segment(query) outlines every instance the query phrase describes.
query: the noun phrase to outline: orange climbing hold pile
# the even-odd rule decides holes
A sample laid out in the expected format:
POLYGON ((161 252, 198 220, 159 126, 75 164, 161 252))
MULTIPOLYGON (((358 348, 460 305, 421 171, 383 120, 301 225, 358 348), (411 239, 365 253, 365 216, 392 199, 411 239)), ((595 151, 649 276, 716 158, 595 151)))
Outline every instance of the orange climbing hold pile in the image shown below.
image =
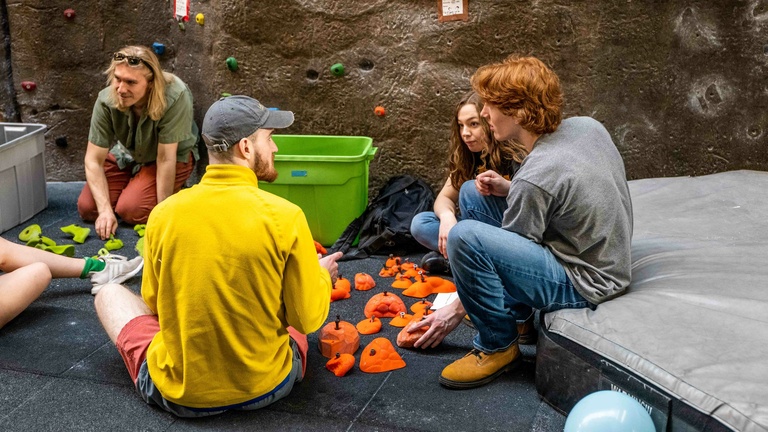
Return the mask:
POLYGON ((391 342, 385 338, 381 337, 373 340, 365 348, 361 355, 360 364, 360 368, 363 372, 370 373, 377 373, 386 372, 402 368, 407 365, 402 358, 397 352, 391 342))

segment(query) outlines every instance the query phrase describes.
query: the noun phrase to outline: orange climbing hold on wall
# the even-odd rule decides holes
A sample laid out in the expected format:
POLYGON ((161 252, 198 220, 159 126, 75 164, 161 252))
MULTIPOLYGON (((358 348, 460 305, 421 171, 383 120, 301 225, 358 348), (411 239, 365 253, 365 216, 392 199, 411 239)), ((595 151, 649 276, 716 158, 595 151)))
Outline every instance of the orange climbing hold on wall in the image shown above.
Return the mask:
POLYGON ((355 276, 355 290, 365 291, 369 290, 376 286, 376 283, 370 275, 366 273, 357 273, 355 276))
POLYGON ((360 321, 356 326, 356 328, 360 334, 368 335, 377 333, 381 330, 382 326, 382 322, 379 318, 375 316, 371 316, 370 318, 360 321))
POLYGON ((377 373, 386 372, 402 368, 407 365, 402 358, 397 352, 392 344, 388 339, 381 337, 373 340, 365 348, 361 355, 360 364, 360 368, 363 372, 370 373, 377 373))
POLYGON ((401 312, 406 312, 406 308, 404 303, 400 297, 394 294, 385 291, 382 293, 372 296, 365 306, 364 313, 366 317, 376 316, 380 318, 389 317, 389 318, 397 316, 401 312))
POLYGON ((344 353, 344 354, 337 352, 326 364, 326 368, 330 371, 334 373, 338 377, 343 377, 353 368, 355 363, 355 359, 353 355, 344 353))
POLYGON ((319 332, 318 339, 318 346, 323 356, 329 358, 334 357, 336 353, 349 354, 354 354, 359 347, 359 334, 355 327, 350 323, 345 321, 341 321, 337 314, 336 321, 326 324, 319 332))

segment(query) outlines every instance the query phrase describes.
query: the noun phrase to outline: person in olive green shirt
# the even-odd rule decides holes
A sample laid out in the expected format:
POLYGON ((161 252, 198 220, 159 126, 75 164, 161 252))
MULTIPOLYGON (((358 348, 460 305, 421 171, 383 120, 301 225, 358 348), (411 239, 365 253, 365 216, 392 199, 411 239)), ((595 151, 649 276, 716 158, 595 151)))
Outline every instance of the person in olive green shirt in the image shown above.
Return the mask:
POLYGON ((108 77, 108 87, 100 92, 93 109, 84 164, 87 182, 78 200, 78 212, 83 220, 95 223, 96 232, 103 240, 115 233, 118 224, 117 216, 131 224, 145 223, 154 206, 179 190, 190 176, 198 156, 197 148, 198 130, 193 118, 193 98, 187 85, 175 75, 162 70, 157 57, 149 48, 140 46, 128 46, 113 54, 110 66, 105 73, 108 77))

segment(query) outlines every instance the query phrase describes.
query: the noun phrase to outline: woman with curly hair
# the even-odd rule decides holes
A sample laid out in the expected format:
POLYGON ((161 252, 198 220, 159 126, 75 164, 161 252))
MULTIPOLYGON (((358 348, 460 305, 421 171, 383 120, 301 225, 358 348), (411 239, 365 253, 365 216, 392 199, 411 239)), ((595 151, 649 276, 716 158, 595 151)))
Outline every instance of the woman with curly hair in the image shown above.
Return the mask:
POLYGON ((422 267, 431 272, 436 273, 448 271, 446 246, 449 231, 461 219, 475 219, 497 226, 501 226, 501 219, 506 206, 505 197, 491 196, 476 188, 474 180, 477 174, 487 171, 493 171, 509 181, 516 172, 527 153, 523 146, 515 141, 500 141, 494 138, 487 121, 480 115, 483 105, 481 98, 473 91, 465 94, 456 106, 455 114, 452 119, 448 166, 448 177, 434 204, 434 211, 420 213, 414 217, 411 226, 411 233, 418 242, 433 251, 427 254, 422 260, 422 267))

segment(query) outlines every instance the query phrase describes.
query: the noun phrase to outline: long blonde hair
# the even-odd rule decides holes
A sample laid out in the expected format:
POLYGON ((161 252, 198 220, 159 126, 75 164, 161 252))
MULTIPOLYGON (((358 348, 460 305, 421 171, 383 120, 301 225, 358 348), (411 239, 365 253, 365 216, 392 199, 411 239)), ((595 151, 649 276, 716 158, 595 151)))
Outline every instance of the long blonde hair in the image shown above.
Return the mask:
MULTIPOLYGON (((142 60, 139 64, 131 67, 136 68, 140 68, 144 70, 144 76, 150 85, 148 87, 148 94, 146 110, 147 114, 152 120, 157 121, 164 115, 166 108, 165 86, 173 81, 176 77, 172 73, 166 72, 161 69, 159 61, 157 57, 151 49, 141 46, 127 46, 118 51, 128 57, 135 57, 142 60)), ((107 85, 111 90, 109 94, 108 102, 114 107, 122 111, 127 111, 129 107, 124 107, 120 106, 116 89, 112 84, 115 77, 115 70, 118 64, 125 62, 125 60, 114 60, 114 57, 108 68, 104 73, 108 76, 107 85)))
POLYGON ((451 123, 451 133, 449 147, 449 158, 448 165, 449 177, 454 188, 458 190, 464 182, 475 178, 475 170, 474 155, 464 143, 461 137, 461 128, 458 122, 458 113, 464 105, 473 105, 476 110, 486 137, 486 147, 480 152, 481 168, 498 172, 503 166, 502 161, 511 159, 520 164, 528 153, 522 144, 514 140, 500 141, 495 138, 486 119, 482 117, 480 113, 484 105, 482 100, 476 92, 470 91, 463 96, 456 106, 451 123))

